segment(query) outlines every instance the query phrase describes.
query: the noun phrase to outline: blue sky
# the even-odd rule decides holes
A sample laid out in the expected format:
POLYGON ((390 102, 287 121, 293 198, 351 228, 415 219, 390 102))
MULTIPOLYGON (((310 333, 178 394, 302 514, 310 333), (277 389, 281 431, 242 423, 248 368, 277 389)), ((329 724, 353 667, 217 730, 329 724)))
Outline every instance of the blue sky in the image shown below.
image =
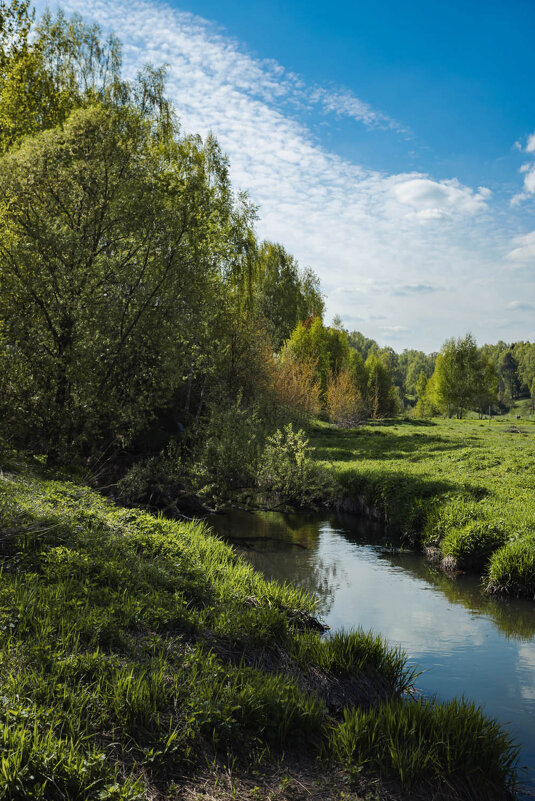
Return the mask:
POLYGON ((247 2, 212 0, 65 0, 63 9, 78 12, 113 31, 123 40, 125 68, 130 75, 145 62, 169 64, 169 90, 185 130, 216 134, 231 160, 233 181, 259 205, 258 234, 283 243, 299 260, 319 273, 326 294, 328 319, 339 313, 348 329, 357 329, 398 350, 408 346, 436 351, 447 337, 472 332, 480 343, 535 338, 535 61, 534 57, 535 5, 531 0, 464 0, 356 2, 247 2))

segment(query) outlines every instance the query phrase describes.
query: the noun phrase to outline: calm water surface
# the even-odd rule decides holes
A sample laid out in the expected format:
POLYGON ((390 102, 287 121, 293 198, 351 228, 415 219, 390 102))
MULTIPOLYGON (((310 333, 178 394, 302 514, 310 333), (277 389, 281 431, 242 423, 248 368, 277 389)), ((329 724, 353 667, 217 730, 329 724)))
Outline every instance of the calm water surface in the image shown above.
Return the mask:
POLYGON ((252 514, 237 512, 214 517, 210 522, 214 528, 243 552, 256 568, 268 576, 300 586, 316 594, 320 600, 320 616, 333 630, 361 627, 381 633, 390 643, 400 645, 423 672, 417 680, 417 688, 425 694, 436 694, 443 699, 464 695, 483 707, 486 712, 503 723, 522 745, 521 764, 526 767, 522 797, 535 797, 535 604, 527 601, 486 598, 480 591, 478 579, 472 576, 460 576, 452 579, 435 570, 418 554, 393 552, 381 525, 353 517, 326 517, 264 513, 252 514))

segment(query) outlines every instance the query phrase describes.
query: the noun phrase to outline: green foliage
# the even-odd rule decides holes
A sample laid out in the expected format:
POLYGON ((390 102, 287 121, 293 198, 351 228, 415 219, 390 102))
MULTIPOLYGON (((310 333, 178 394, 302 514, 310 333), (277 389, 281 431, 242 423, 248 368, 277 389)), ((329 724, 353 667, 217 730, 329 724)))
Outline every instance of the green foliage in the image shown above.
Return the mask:
POLYGON ((205 421, 195 428, 190 436, 193 450, 189 472, 189 478, 192 487, 199 496, 217 504, 230 499, 245 499, 253 493, 261 449, 266 434, 265 425, 258 411, 243 404, 239 396, 234 404, 228 403, 218 406, 214 402, 205 421))
MULTIPOLYGON (((257 212, 244 193, 234 194, 229 179, 229 164, 213 137, 182 136, 165 93, 164 69, 145 68, 131 83, 121 79, 121 48, 114 36, 105 40, 99 27, 85 24, 81 18, 46 14, 36 27, 26 2, 1 3, 0 70, 0 389, 0 412, 11 434, 56 458, 93 454, 108 447, 113 454, 158 429, 164 446, 176 433, 178 425, 198 424, 208 411, 227 406, 230 415, 239 397, 268 431, 294 415, 279 397, 273 372, 268 369, 270 340, 277 349, 298 322, 323 313, 323 301, 317 277, 309 270, 302 271, 280 244, 257 244, 253 225, 257 212)), ((133 471, 125 497, 143 496, 141 470, 133 471)), ((221 487, 222 467, 215 464, 199 484, 221 487)), ((245 470, 254 474, 255 456, 245 470)))
POLYGON ((484 571, 487 590, 534 597, 533 537, 535 521, 532 499, 535 489, 533 447, 534 425, 524 420, 521 430, 509 427, 509 421, 487 423, 476 419, 421 421, 411 418, 366 426, 354 431, 337 431, 331 428, 318 428, 312 438, 314 458, 334 473, 340 495, 382 515, 390 527, 403 535, 411 543, 437 548, 449 567, 461 567, 484 571))
POLYGON ((465 409, 477 408, 484 413, 489 407, 497 402, 498 377, 492 363, 479 352, 475 340, 470 333, 463 338, 447 340, 436 360, 432 386, 435 403, 448 412, 450 418, 454 413, 461 418, 465 409))
POLYGON ((374 419, 387 417, 395 415, 400 410, 400 405, 398 396, 392 381, 391 375, 381 356, 372 353, 366 361, 365 366, 368 378, 367 387, 367 400, 370 416, 374 419))
POLYGON ((36 433, 57 443, 83 442, 111 431, 124 437, 144 423, 155 407, 169 401, 181 380, 180 365, 189 364, 192 338, 200 338, 194 319, 201 323, 208 300, 206 285, 212 278, 222 244, 216 233, 232 213, 226 185, 221 185, 209 164, 213 152, 187 140, 167 154, 152 144, 151 125, 135 110, 110 111, 99 107, 74 112, 62 128, 45 132, 4 157, 0 184, 9 204, 2 217, 0 236, 0 273, 2 292, 0 311, 7 337, 22 364, 23 376, 16 395, 36 433), (179 325, 185 314, 192 320, 187 332, 179 325), (28 209, 32 208, 32 224, 27 223, 28 209), (201 207, 207 216, 198 218, 201 207))
POLYGON ((518 755, 518 749, 507 734, 501 731, 498 723, 485 717, 480 709, 463 700, 444 703, 422 700, 407 701, 395 700, 375 708, 346 710, 343 722, 333 730, 331 748, 338 759, 354 777, 363 771, 396 780, 405 792, 426 787, 435 792, 443 783, 458 792, 461 798, 471 799, 492 794, 497 786, 507 787, 509 798, 514 796, 518 755))
MULTIPOLYGON (((120 79, 121 56, 119 42, 112 36, 104 43, 100 28, 96 25, 86 26, 78 15, 67 21, 61 10, 55 19, 47 12, 35 28, 28 3, 13 0, 7 6, 2 2, 0 17, 0 154, 27 135, 37 133, 62 123, 75 108, 101 102, 123 104, 144 86, 148 87, 150 82, 141 77, 135 90, 120 79)), ((157 103, 163 109, 166 103, 157 103)))
POLYGON ((257 258, 254 297, 256 307, 274 349, 278 351, 289 337, 297 324, 315 316, 321 319, 323 312, 324 304, 317 277, 309 270, 302 272, 294 258, 280 245, 264 241, 260 246, 257 258))
POLYGON ((303 430, 294 431, 291 422, 282 430, 278 430, 272 435, 268 437, 259 463, 258 486, 261 494, 274 494, 281 504, 290 504, 298 506, 312 505, 318 501, 324 501, 329 491, 325 471, 317 466, 311 459, 311 449, 303 430))

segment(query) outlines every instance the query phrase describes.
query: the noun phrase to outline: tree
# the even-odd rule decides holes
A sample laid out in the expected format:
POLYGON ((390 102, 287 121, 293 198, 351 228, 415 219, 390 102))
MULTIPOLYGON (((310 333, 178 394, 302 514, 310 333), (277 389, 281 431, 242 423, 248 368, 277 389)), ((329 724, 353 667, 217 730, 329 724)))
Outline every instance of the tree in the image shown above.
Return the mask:
POLYGON ((481 418, 493 407, 498 403, 499 376, 495 366, 491 359, 480 356, 480 368, 475 389, 475 403, 481 418))
POLYGON ((340 371, 349 367, 350 363, 351 351, 349 347, 347 333, 343 330, 325 326, 318 316, 298 325, 286 343, 282 353, 283 359, 290 355, 300 361, 311 362, 316 365, 316 377, 321 389, 321 395, 324 400, 327 387, 332 377, 336 377, 340 371))
POLYGON ((430 404, 428 399, 427 392, 429 380, 423 370, 421 370, 415 388, 417 399, 417 403, 415 408, 415 412, 418 417, 424 417, 430 414, 430 404))
POLYGON ((263 242, 258 250, 254 282, 254 293, 257 308, 274 350, 278 351, 289 337, 297 324, 313 317, 322 318, 324 303, 319 287, 319 281, 311 270, 301 271, 296 260, 279 244, 263 242))
POLYGON ((224 169, 220 172, 214 147, 203 147, 198 138, 170 138, 165 144, 154 134, 155 122, 142 109, 126 106, 119 108, 97 106, 74 111, 62 127, 42 132, 11 151, 0 160, 0 195, 4 200, 0 215, 0 313, 9 360, 16 363, 20 376, 14 408, 22 409, 43 442, 78 443, 105 436, 128 437, 149 419, 155 408, 169 401, 189 369, 191 343, 206 337, 207 308, 216 309, 217 276, 232 244, 228 235, 232 220, 232 198, 224 169))
POLYGON ((364 364, 368 375, 367 394, 367 402, 370 415, 374 419, 392 416, 399 411, 399 399, 387 366, 379 355, 372 352, 364 364))
POLYGON ((427 355, 420 351, 404 351, 400 358, 400 362, 405 373, 404 384, 404 390, 407 395, 418 395, 417 386, 421 373, 424 372, 426 378, 430 378, 433 372, 436 354, 427 355))
POLYGON ((366 408, 361 394, 353 382, 349 369, 341 369, 337 375, 333 373, 327 387, 326 396, 326 409, 330 420, 340 426, 345 428, 355 426, 366 417, 366 408))
POLYGON ((452 339, 447 340, 437 357, 433 377, 433 387, 438 404, 445 409, 450 417, 455 413, 461 419, 465 409, 478 407, 483 396, 485 404, 492 390, 491 386, 493 379, 494 373, 490 366, 490 360, 484 359, 478 349, 474 337, 470 334, 466 334, 464 338, 452 339), (480 391, 484 387, 484 394, 480 391), (485 381, 489 382, 487 387, 485 381))
POLYGON ((520 386, 518 375, 518 363, 511 350, 507 350, 502 356, 500 360, 499 372, 509 392, 509 395, 512 400, 517 399, 520 386))
POLYGON ((170 111, 160 91, 163 87, 162 75, 146 69, 136 84, 130 84, 120 81, 121 52, 118 40, 111 35, 105 42, 97 25, 87 26, 78 15, 68 19, 60 11, 55 19, 47 12, 38 25, 34 26, 34 17, 26 0, 11 0, 10 4, 0 3, 0 153, 5 151, 24 136, 42 131, 62 123, 75 108, 100 102, 120 105, 126 102, 137 102, 144 93, 146 105, 158 106, 165 116, 170 111))

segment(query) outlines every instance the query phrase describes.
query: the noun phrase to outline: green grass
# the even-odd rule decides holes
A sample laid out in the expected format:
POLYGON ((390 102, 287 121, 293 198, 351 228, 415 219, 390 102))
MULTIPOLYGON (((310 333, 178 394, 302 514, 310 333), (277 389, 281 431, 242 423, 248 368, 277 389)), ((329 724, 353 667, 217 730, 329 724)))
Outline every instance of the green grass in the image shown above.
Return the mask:
POLYGON ((508 419, 479 420, 475 419, 453 420, 435 419, 431 421, 411 419, 386 421, 345 432, 323 424, 317 426, 311 441, 316 448, 315 457, 335 471, 340 493, 347 503, 356 500, 356 508, 379 510, 388 524, 411 543, 438 549, 445 565, 484 572, 486 588, 492 592, 509 593, 535 597, 535 423, 530 420, 527 406, 524 411, 515 408, 508 419), (519 422, 513 414, 520 412, 525 416, 519 422))
POLYGON ((442 704, 435 701, 416 700, 406 703, 394 700, 375 708, 346 710, 343 721, 333 733, 330 745, 342 763, 346 763, 348 770, 357 773, 371 766, 379 775, 396 779, 404 790, 411 791, 424 775, 429 783, 430 796, 435 783, 445 779, 452 787, 456 786, 473 798, 476 792, 492 794, 493 788, 506 782, 514 769, 515 755, 503 749, 504 736, 495 722, 487 720, 478 709, 463 700, 442 704))
MULTIPOLYGON (((513 798, 515 781, 515 747, 493 723, 468 706, 454 709, 464 736, 450 735, 446 751, 437 747, 436 735, 449 705, 432 705, 414 719, 414 702, 403 697, 415 675, 401 651, 389 648, 379 637, 359 631, 323 638, 306 627, 315 609, 315 599, 296 589, 265 580, 199 522, 181 523, 117 507, 85 487, 14 470, 0 475, 0 667, 0 799, 47 799, 67 801, 173 799, 176 785, 206 766, 232 765, 237 772, 260 760, 322 759, 342 768, 350 778, 382 775, 400 788, 432 785, 447 798, 513 798), (408 715, 413 733, 388 770, 381 768, 384 742, 367 746, 366 759, 349 746, 351 721, 393 715, 402 723, 408 715), (495 782, 492 796, 467 791, 473 771, 491 770, 495 782), (419 760, 420 749, 429 746, 435 755, 432 764, 419 760), (451 796, 452 762, 457 792, 451 796), (471 761, 460 758, 471 746, 471 761), (484 739, 480 762, 475 751, 484 739)), ((326 768, 317 766, 318 779, 326 768)))

